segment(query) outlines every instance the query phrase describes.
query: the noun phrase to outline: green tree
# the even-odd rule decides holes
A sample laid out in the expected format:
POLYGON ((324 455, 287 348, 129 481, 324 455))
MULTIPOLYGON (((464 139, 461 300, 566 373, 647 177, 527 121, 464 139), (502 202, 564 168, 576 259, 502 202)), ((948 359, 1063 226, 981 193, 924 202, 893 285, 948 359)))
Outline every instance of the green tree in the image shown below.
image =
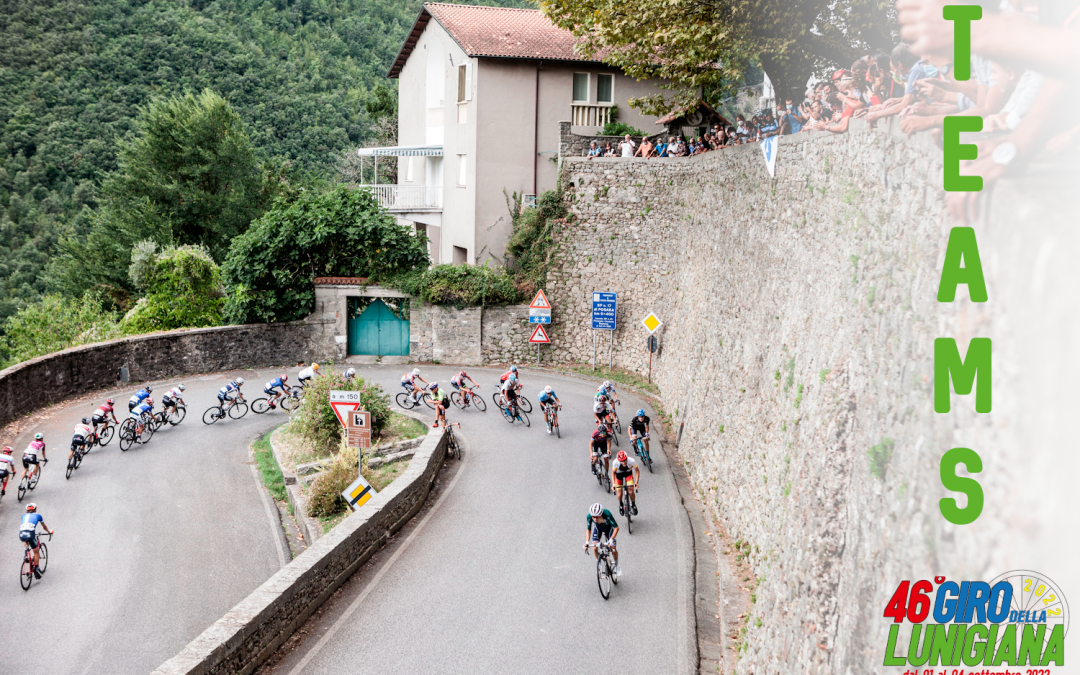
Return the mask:
POLYGON ((121 336, 116 314, 103 309, 101 300, 96 294, 88 293, 81 298, 68 298, 54 294, 44 296, 40 301, 25 306, 6 320, 4 327, 4 336, 0 345, 5 366, 73 346, 106 340, 121 336))
POLYGON ((285 321, 301 319, 314 308, 313 278, 320 276, 355 276, 385 278, 428 265, 426 239, 395 223, 395 219, 380 207, 370 191, 339 186, 322 193, 307 191, 291 202, 281 199, 244 234, 235 238, 223 266, 223 273, 230 292, 225 316, 232 323, 285 321))
POLYGON ((126 333, 133 334, 178 328, 221 325, 224 300, 220 270, 205 247, 190 245, 166 248, 158 253, 156 241, 148 240, 138 244, 133 252, 129 273, 134 284, 146 294, 124 318, 121 325, 126 333))

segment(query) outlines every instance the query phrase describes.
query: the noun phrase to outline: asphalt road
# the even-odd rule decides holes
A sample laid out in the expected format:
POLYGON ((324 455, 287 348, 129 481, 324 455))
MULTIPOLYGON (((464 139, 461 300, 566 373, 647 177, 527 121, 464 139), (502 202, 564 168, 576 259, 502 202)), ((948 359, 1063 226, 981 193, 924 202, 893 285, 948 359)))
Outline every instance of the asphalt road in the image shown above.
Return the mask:
MULTIPOLYGON (((625 527, 613 495, 604 493, 589 470, 588 441, 592 429, 591 402, 596 384, 522 370, 525 391, 532 399, 545 384, 551 384, 564 404, 561 439, 546 434, 541 413, 534 414, 532 428, 507 424, 490 402, 498 372, 468 367, 489 403, 487 412, 451 410, 450 421, 460 421, 469 445, 462 465, 437 502, 381 565, 361 573, 307 633, 308 637, 272 668, 275 675, 373 673, 685 673, 696 671, 693 607, 693 553, 689 522, 665 456, 654 447, 655 473, 644 472, 633 534, 619 534, 623 577, 606 602, 598 592, 593 558, 583 553, 588 505, 601 500, 625 527)), ((359 375, 381 382, 392 396, 406 367, 358 367, 359 375)), ((456 367, 422 367, 422 376, 447 384, 456 367)), ((625 423, 642 402, 625 394, 619 412, 625 423)))
MULTIPOLYGON (((7 636, 0 639, 0 672, 15 673, 81 674, 86 673, 147 673, 169 658, 277 571, 286 559, 276 514, 256 482, 248 456, 249 442, 286 419, 280 412, 222 421, 208 427, 201 422, 202 411, 216 400, 216 390, 229 379, 223 374, 185 378, 188 416, 177 428, 161 428, 148 443, 121 453, 116 437, 106 448, 95 448, 69 481, 63 477, 73 426, 99 404, 98 398, 49 409, 41 423, 27 427, 12 443, 17 460, 36 431, 45 433, 49 462, 36 489, 19 504, 13 480, 0 506, 0 624, 7 636), (25 593, 16 581, 23 550, 17 534, 20 514, 32 499, 56 535, 50 543, 48 572, 25 593)), ((250 401, 272 371, 243 371, 250 401)), ((136 385, 111 392, 122 412, 136 385)), ((160 405, 160 394, 179 381, 155 382, 154 401, 160 405)))

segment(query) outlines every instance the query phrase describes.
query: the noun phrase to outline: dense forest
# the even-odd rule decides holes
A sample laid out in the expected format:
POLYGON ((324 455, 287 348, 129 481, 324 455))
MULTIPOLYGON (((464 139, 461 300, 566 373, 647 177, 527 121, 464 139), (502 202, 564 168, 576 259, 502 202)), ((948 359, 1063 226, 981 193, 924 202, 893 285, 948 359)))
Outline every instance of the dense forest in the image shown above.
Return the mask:
MULTIPOLYGON (((237 112, 259 161, 287 167, 291 175, 326 179, 344 150, 365 143, 374 133, 370 102, 397 98, 385 74, 420 7, 421 0, 0 0, 0 321, 47 292, 66 290, 56 276, 76 277, 95 264, 93 248, 76 257, 56 258, 58 250, 92 246, 87 238, 99 216, 102 185, 118 168, 121 143, 133 141, 139 112, 155 99, 209 90, 222 97, 237 112), (81 269, 57 269, 77 262, 81 269)), ((521 6, 522 1, 482 2, 521 6)))

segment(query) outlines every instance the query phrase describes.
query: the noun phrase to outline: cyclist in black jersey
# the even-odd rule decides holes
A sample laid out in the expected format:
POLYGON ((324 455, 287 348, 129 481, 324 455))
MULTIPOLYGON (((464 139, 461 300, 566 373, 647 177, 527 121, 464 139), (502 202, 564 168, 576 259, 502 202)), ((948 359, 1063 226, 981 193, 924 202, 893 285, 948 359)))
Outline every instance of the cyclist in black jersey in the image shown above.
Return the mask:
POLYGON ((590 443, 590 468, 592 465, 596 456, 602 456, 604 461, 604 472, 608 473, 610 469, 610 450, 611 436, 608 427, 604 424, 600 424, 591 436, 590 443))
POLYGON ((631 446, 636 449, 634 442, 637 438, 641 438, 647 452, 650 452, 649 439, 649 431, 650 419, 642 408, 636 412, 636 416, 631 421, 628 430, 628 434, 631 440, 631 446))

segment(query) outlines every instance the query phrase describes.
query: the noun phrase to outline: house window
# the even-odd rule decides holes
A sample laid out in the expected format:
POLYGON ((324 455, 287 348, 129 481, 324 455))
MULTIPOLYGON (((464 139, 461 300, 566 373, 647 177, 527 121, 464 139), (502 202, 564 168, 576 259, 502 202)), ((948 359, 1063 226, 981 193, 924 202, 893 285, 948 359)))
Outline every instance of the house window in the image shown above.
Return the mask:
POLYGON ((613 74, 599 74, 597 85, 597 104, 613 104, 613 74))
POLYGON ((589 99, 589 73, 573 73, 573 102, 578 103, 587 103, 589 99))
POLYGON ((467 70, 466 65, 460 65, 458 68, 458 93, 457 102, 461 103, 466 100, 466 79, 467 75, 466 70, 467 70))
POLYGON ((406 157, 406 182, 413 182, 413 156, 406 157))
POLYGON ((467 176, 466 168, 467 166, 465 154, 459 154, 458 157, 459 162, 458 173, 458 178, 457 185, 460 187, 466 187, 466 174, 467 176))
POLYGON ((467 264, 467 249, 459 246, 453 246, 453 265, 462 265, 467 264))

